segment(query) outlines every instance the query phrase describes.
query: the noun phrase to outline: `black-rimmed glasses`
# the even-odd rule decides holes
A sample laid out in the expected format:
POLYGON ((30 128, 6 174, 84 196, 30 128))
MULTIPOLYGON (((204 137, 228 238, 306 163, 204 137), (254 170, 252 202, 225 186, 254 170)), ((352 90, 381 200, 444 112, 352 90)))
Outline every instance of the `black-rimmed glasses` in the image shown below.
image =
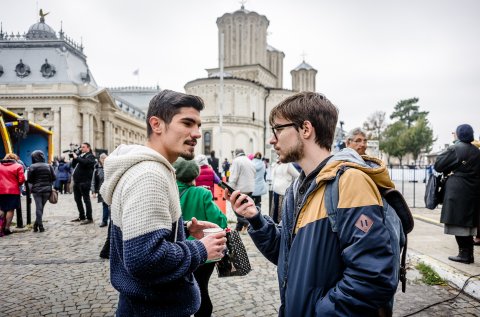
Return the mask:
POLYGON ((285 128, 293 126, 297 127, 297 124, 293 123, 287 123, 289 124, 284 124, 272 126, 271 129, 274 136, 278 141, 277 133, 282 131, 285 128))

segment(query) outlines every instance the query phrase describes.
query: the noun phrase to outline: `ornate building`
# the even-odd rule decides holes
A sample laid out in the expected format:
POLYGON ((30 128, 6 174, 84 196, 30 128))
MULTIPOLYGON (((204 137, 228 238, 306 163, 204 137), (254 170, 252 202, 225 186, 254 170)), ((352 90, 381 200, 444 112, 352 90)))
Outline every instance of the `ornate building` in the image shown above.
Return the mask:
POLYGON ((9 35, 0 28, 0 105, 20 115, 53 131, 55 156, 68 149, 71 144, 79 144, 83 142, 89 142, 94 150, 110 152, 121 143, 142 143, 146 140, 145 127, 145 113, 134 105, 117 99, 109 90, 98 86, 87 64, 83 46, 76 43, 65 35, 62 29, 57 34, 45 21, 45 15, 40 10, 40 21, 32 25, 27 32, 22 35, 18 33, 9 35))
POLYGON ((291 72, 293 90, 283 89, 283 67, 284 53, 267 44, 267 30, 270 22, 266 17, 255 12, 246 10, 242 4, 241 9, 234 12, 225 14, 217 20, 219 39, 219 56, 224 56, 224 64, 223 73, 219 68, 207 69, 208 77, 190 81, 184 86, 187 93, 201 96, 204 100, 206 107, 202 114, 202 137, 199 141, 199 152, 208 153, 212 150, 216 151, 217 156, 232 158, 235 148, 243 148, 247 153, 262 152, 267 157, 275 157, 274 152, 268 142, 271 135, 268 116, 272 108, 287 97, 299 91, 315 91, 315 79, 317 71, 304 61, 291 72))

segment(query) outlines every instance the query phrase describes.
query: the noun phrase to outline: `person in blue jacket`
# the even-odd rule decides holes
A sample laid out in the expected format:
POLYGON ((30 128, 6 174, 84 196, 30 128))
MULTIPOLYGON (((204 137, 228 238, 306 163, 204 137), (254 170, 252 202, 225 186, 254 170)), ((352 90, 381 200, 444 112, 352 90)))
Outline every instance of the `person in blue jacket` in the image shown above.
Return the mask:
POLYGON ((229 198, 235 211, 246 218, 250 224, 248 232, 257 247, 265 257, 277 266, 281 300, 279 316, 387 316, 392 314, 393 299, 398 283, 398 272, 395 267, 396 258, 391 246, 388 228, 383 223, 382 199, 377 186, 390 189, 394 186, 389 177, 386 167, 377 160, 379 167, 365 169, 363 159, 355 152, 348 149, 332 158, 330 153, 338 117, 338 109, 323 95, 312 92, 302 92, 288 98, 272 109, 269 119, 273 134, 270 140, 282 163, 297 162, 303 172, 288 189, 284 199, 281 224, 276 225, 270 217, 259 213, 252 199, 238 191, 234 191, 229 198), (326 209, 325 196, 326 183, 335 178, 337 171, 344 165, 355 167, 347 169, 339 180, 339 196, 336 222, 339 232, 333 232, 326 209))

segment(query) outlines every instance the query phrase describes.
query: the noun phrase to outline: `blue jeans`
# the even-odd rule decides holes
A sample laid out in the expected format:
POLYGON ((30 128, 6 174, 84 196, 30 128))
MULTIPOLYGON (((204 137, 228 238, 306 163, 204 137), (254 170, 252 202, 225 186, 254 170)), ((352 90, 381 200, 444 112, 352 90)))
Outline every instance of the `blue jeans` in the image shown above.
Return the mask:
POLYGON ((36 210, 36 218, 35 223, 39 226, 43 226, 43 215, 44 207, 50 196, 50 192, 43 192, 41 193, 32 193, 33 198, 35 202, 36 210))

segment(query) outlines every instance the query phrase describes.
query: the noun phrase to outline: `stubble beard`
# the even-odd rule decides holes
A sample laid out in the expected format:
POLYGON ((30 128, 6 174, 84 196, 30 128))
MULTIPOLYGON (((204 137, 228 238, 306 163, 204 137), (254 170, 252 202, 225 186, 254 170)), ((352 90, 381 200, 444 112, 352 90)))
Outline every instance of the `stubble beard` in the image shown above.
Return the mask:
MULTIPOLYGON (((196 140, 191 151, 189 149, 184 151, 179 154, 179 156, 187 160, 191 160, 194 159, 195 155, 194 148, 196 144, 196 140)), ((190 145, 189 142, 185 142, 185 144, 190 145)))
POLYGON ((180 157, 184 158, 186 160, 190 160, 194 159, 195 155, 196 154, 192 151, 193 152, 186 151, 188 152, 182 152, 180 155, 180 157))
POLYGON ((293 147, 289 149, 288 150, 285 154, 280 156, 280 161, 283 163, 297 162, 298 161, 304 156, 304 146, 300 138, 298 138, 297 141, 293 147))

